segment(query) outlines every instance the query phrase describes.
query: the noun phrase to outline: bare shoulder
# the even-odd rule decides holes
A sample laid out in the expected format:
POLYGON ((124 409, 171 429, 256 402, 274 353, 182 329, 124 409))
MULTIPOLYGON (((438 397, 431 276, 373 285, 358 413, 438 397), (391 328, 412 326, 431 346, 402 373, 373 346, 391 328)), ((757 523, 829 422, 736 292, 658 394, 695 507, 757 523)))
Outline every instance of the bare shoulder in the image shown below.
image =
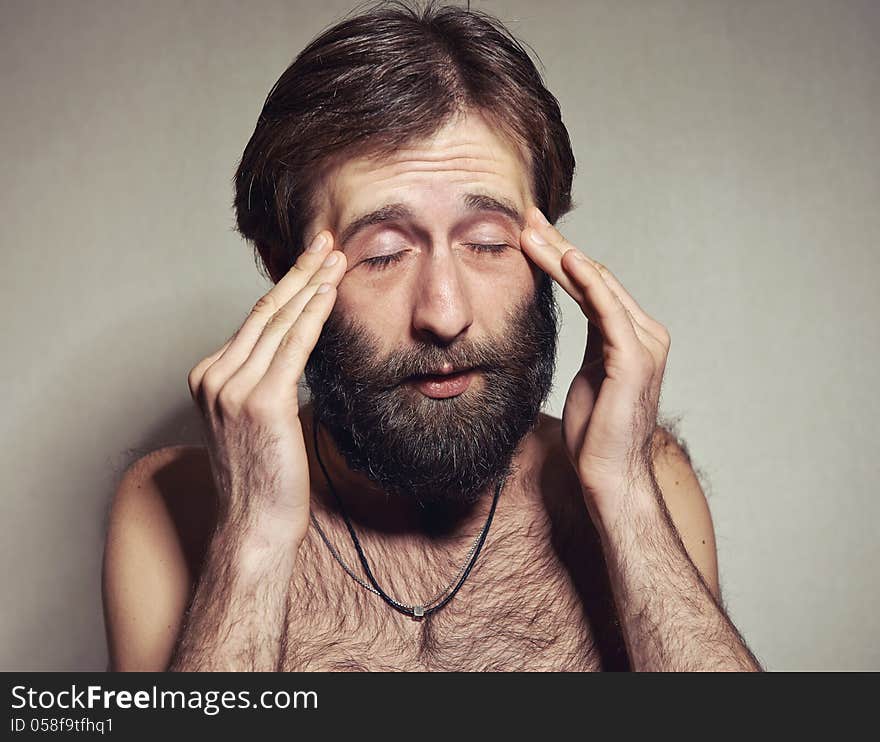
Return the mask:
POLYGON ((718 571, 715 532, 707 499, 697 476, 686 443, 673 429, 658 425, 655 431, 652 443, 652 456, 655 478, 670 516, 688 554, 715 598, 721 601, 718 571))
POLYGON ((127 469, 118 483, 111 507, 104 554, 103 575, 104 610, 111 670, 163 670, 167 667, 214 525, 216 502, 208 456, 204 448, 193 446, 173 446, 154 451, 140 458, 127 469))
MULTIPOLYGON (((658 423, 652 442, 652 457, 656 480, 669 514, 687 552, 714 596, 720 600, 716 544, 713 524, 707 500, 693 466, 687 445, 673 427, 658 423)), ((569 517, 579 513, 582 495, 577 475, 568 458, 562 436, 561 419, 542 413, 534 430, 536 453, 540 468, 540 488, 543 498, 569 517)))

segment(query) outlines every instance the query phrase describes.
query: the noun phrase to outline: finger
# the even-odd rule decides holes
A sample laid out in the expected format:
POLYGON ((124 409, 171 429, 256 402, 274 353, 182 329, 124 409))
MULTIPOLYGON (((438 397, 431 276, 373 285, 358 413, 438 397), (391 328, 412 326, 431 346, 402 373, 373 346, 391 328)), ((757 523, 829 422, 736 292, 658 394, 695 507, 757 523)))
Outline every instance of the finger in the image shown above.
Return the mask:
POLYGON ((605 266, 597 261, 593 261, 603 279, 632 316, 635 323, 653 336, 660 336, 666 329, 656 320, 647 314, 612 272, 605 266))
MULTIPOLYGON (((632 347, 638 340, 629 313, 605 281, 592 260, 575 248, 552 225, 546 224, 540 231, 533 226, 524 229, 521 242, 535 263, 550 275, 577 301, 585 315, 602 330, 603 336, 611 346, 623 348, 632 347)), ((533 223, 538 212, 536 208, 530 218, 533 223)))
MULTIPOLYGON (((578 304, 583 302, 583 288, 563 269, 562 262, 563 255, 570 250, 575 249, 555 227, 549 223, 537 207, 532 207, 527 214, 527 228, 523 230, 521 242, 528 256, 555 280, 578 304)), ((591 262, 591 258, 584 256, 591 262)))
POLYGON ((323 263, 329 256, 333 242, 332 234, 326 230, 318 233, 309 246, 297 259, 294 265, 270 290, 258 300, 226 350, 213 364, 212 375, 226 379, 236 372, 250 355, 256 342, 270 319, 296 295, 313 277, 322 267, 323 263))
POLYGON ((670 336, 666 327, 646 313, 614 275, 603 265, 597 261, 593 261, 606 283, 627 311, 639 340, 652 354, 658 360, 665 364, 665 356, 670 346, 670 336))
POLYGON ((282 338, 267 370, 260 381, 254 388, 252 396, 257 400, 264 399, 266 404, 293 403, 297 402, 297 385, 303 373, 308 359, 314 349, 323 327, 332 310, 337 295, 336 286, 330 283, 323 283, 307 302, 295 323, 282 338))
POLYGON ((637 330, 637 324, 630 313, 604 280, 595 265, 579 251, 572 247, 564 256, 561 262, 564 269, 583 290, 587 307, 585 313, 599 328, 605 341, 609 346, 624 349, 631 349, 640 342, 637 330))
POLYGON ((203 376, 207 369, 222 355, 232 342, 235 336, 235 332, 218 350, 203 359, 194 367, 190 371, 188 377, 188 383, 191 394, 195 400, 197 398, 203 376))
POLYGON ((344 254, 335 250, 327 259, 323 267, 312 276, 308 283, 267 322, 247 359, 232 376, 228 383, 245 390, 255 387, 266 373, 285 336, 296 323, 307 306, 322 285, 329 285, 335 288, 344 276, 347 264, 344 254))
MULTIPOLYGON (((586 256, 589 261, 596 267, 603 279, 632 317, 637 335, 647 334, 662 343, 668 344, 668 334, 664 326, 647 314, 611 271, 601 263, 593 258, 586 256)), ((537 207, 532 207, 527 216, 529 225, 545 237, 550 244, 563 254, 569 249, 575 249, 554 226, 550 224, 543 214, 537 207)))
POLYGON ((561 269, 561 258, 564 251, 560 249, 557 243, 540 235, 543 239, 543 243, 536 240, 534 233, 535 229, 530 227, 522 231, 520 238, 520 244, 528 258, 562 287, 564 291, 580 304, 582 297, 580 287, 561 269))

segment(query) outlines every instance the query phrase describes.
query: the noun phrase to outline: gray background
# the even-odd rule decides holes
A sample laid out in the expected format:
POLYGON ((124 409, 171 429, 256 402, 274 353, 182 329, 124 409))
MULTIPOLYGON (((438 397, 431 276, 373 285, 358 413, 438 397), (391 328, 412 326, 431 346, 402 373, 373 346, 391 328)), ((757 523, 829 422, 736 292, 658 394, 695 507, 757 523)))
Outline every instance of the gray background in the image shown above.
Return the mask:
MULTIPOLYGON (((669 327, 673 339, 661 410, 676 417, 704 479, 718 537, 721 583, 733 620, 768 669, 880 669, 878 565, 878 406, 877 390, 880 167, 880 2, 612 0, 602 2, 475 2, 498 15, 536 50, 545 66, 547 84, 558 97, 577 152, 576 210, 561 226, 573 242, 611 268, 641 304, 669 327)), ((198 441, 199 426, 185 381, 190 367, 224 341, 268 284, 255 270, 250 249, 232 230, 231 177, 269 88, 305 43, 352 7, 349 2, 0 2, 0 41, 2 182, 0 190, 2 344, 0 442, 2 583, 0 669, 104 669, 106 661, 100 593, 100 566, 107 504, 121 471, 139 454, 168 443, 198 441)), ((584 322, 572 301, 562 297, 565 317, 556 387, 549 410, 557 415, 583 349, 584 322)))

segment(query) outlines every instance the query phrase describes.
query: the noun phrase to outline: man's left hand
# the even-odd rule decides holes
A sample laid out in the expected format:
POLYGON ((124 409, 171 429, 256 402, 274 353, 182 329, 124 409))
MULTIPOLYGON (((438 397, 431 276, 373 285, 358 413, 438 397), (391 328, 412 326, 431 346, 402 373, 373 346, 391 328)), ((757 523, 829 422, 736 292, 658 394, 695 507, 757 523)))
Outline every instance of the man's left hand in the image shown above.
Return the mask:
POLYGON ((524 253, 540 268, 546 272, 577 302, 588 321, 588 334, 583 362, 569 389, 562 418, 565 447, 578 475, 590 513, 600 529, 609 529, 634 497, 643 496, 643 492, 655 492, 651 455, 652 438, 655 430, 661 384, 670 345, 670 335, 664 326, 646 314, 608 269, 573 246, 548 222, 538 208, 530 208, 527 225, 519 237, 524 253))

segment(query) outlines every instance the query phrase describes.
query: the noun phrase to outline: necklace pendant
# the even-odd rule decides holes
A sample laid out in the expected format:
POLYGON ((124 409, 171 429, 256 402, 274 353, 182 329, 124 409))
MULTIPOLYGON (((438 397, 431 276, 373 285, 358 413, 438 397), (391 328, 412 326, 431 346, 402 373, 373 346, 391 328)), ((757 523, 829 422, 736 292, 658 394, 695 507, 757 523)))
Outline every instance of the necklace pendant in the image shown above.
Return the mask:
POLYGON ((425 617, 425 610, 424 606, 415 605, 417 606, 413 606, 412 612, 412 616, 414 620, 419 620, 425 617))

